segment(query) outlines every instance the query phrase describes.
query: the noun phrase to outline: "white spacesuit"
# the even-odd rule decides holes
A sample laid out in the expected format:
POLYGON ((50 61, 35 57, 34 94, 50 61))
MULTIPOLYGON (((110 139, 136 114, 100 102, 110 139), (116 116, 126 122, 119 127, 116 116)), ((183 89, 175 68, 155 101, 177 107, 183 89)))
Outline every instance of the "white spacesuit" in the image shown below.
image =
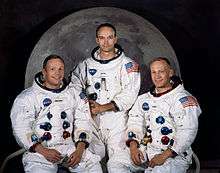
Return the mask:
POLYGON ((145 151, 150 161, 154 155, 159 154, 168 148, 172 149, 178 156, 172 158, 168 158, 163 165, 157 166, 153 168, 148 167, 145 171, 145 173, 151 172, 152 173, 181 173, 186 171, 188 167, 191 162, 192 152, 191 145, 195 138, 197 133, 198 125, 198 117, 201 112, 199 105, 195 98, 189 93, 185 90, 182 84, 179 84, 176 88, 165 94, 158 97, 151 92, 146 93, 138 97, 137 101, 129 113, 128 128, 128 133, 131 133, 127 140, 135 140, 139 142, 145 137, 151 138, 151 143, 148 143, 145 151))
MULTIPOLYGON (((107 60, 101 60, 98 54, 99 50, 99 46, 92 51, 92 57, 89 58, 80 63, 74 70, 72 74, 71 81, 70 85, 77 86, 79 90, 85 89, 89 98, 90 99, 95 100, 97 103, 102 104, 113 102, 117 108, 117 112, 110 111, 99 114, 95 117, 95 125, 97 134, 101 139, 104 144, 106 144, 109 158, 108 165, 108 173, 117 172, 121 172, 119 173, 127 172, 127 168, 124 167, 130 163, 130 157, 125 151, 125 141, 126 137, 125 135, 127 119, 128 117, 127 112, 131 107, 134 103, 137 97, 139 91, 140 85, 140 75, 139 68, 138 64, 131 59, 125 56, 122 50, 118 47, 116 55, 113 59, 107 60)), ((106 151, 102 151, 102 155, 103 157, 106 151)))
MULTIPOLYGON (((87 118, 87 114, 89 114, 89 105, 84 102, 74 90, 72 87, 70 91, 64 84, 62 88, 56 90, 45 88, 42 84, 40 78, 41 74, 40 73, 36 75, 33 86, 25 90, 20 94, 17 97, 13 105, 11 112, 11 118, 14 136, 21 147, 23 147, 28 151, 23 154, 23 161, 25 172, 40 173, 52 173, 56 172, 58 168, 57 164, 48 161, 43 155, 34 152, 30 152, 30 148, 37 142, 41 142, 43 146, 55 149, 61 153, 63 157, 68 156, 75 150, 75 144, 72 137, 73 130, 74 128, 74 138, 76 142, 82 140, 83 140, 89 143, 91 138, 87 118)), ((102 172, 99 162, 100 160, 100 156, 93 154, 87 149, 86 149, 79 164, 73 168, 68 168, 72 171, 79 172, 102 172)))

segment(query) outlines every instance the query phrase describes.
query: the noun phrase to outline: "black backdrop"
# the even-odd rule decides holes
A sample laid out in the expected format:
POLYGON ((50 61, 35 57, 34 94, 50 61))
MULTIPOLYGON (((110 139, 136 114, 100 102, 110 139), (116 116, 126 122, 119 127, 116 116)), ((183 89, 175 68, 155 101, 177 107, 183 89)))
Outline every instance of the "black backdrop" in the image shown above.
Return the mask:
POLYGON ((220 107, 218 110, 219 99, 218 84, 220 68, 218 68, 219 59, 218 58, 218 48, 220 40, 220 3, 209 0, 135 0, 117 0, 107 0, 103 1, 93 0, 27 0, 1 0, 0 5, 0 97, 0 126, 1 130, 0 153, 0 164, 9 153, 16 151, 19 148, 14 139, 12 133, 9 115, 12 104, 15 98, 24 88, 25 71, 29 56, 36 43, 44 32, 54 24, 65 16, 81 9, 103 6, 121 8, 135 13, 145 18, 159 29, 171 44, 175 51, 179 62, 182 76, 187 90, 197 97, 201 105, 203 112, 199 121, 199 131, 193 147, 201 161, 220 160, 220 150, 218 146, 220 127, 220 107))

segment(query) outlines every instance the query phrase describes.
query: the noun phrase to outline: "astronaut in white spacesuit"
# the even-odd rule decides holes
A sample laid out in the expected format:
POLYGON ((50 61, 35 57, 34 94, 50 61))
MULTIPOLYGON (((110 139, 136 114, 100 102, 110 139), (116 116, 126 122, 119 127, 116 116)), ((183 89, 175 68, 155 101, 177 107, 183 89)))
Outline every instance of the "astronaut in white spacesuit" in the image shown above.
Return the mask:
POLYGON ((182 82, 179 77, 174 76, 174 72, 167 58, 160 57, 153 60, 150 65, 151 76, 154 86, 149 92, 139 96, 129 113, 128 128, 127 130, 128 134, 128 139, 126 143, 130 150, 132 160, 135 165, 141 165, 145 164, 145 173, 185 173, 191 163, 192 151, 191 146, 196 136, 198 128, 198 118, 201 113, 201 110, 196 98, 184 89, 182 82))
MULTIPOLYGON (((94 119, 92 123, 95 128, 94 132, 99 136, 101 140, 106 146, 109 159, 107 165, 108 173, 123 173, 129 172, 128 166, 130 158, 129 154, 126 154, 126 147, 125 143, 126 137, 126 125, 128 117, 127 112, 134 103, 139 91, 140 85, 140 78, 139 65, 133 60, 125 56, 120 46, 116 44, 117 40, 116 31, 115 27, 108 23, 104 23, 97 27, 96 32, 96 41, 98 45, 92 52, 92 57, 86 59, 77 66, 72 73, 70 85, 77 86, 82 92, 86 92, 90 103, 90 109, 94 119)), ((100 151, 102 158, 105 154, 105 150, 100 151)), ((98 146, 96 150, 100 150, 98 146)))
POLYGON ((11 117, 13 132, 16 139, 19 145, 27 150, 23 156, 23 163, 25 172, 32 173, 53 173, 57 172, 59 165, 66 167, 72 172, 76 172, 101 173, 100 156, 91 153, 88 148, 91 140, 87 116, 90 112, 88 103, 86 104, 75 91, 74 88, 68 89, 67 84, 64 79, 64 62, 62 58, 56 55, 50 55, 44 60, 42 72, 36 74, 33 85, 19 94, 15 100, 11 112, 11 117), (74 134, 75 143, 73 140, 73 132, 74 134))

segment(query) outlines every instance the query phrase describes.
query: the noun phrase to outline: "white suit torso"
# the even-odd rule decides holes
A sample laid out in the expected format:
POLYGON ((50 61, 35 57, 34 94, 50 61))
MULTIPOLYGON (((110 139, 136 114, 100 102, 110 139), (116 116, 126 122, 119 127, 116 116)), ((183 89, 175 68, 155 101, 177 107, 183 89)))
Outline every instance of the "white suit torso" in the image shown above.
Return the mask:
MULTIPOLYGON (((124 55, 123 51, 120 56, 113 60, 105 64, 101 63, 93 58, 92 57, 85 60, 77 66, 73 73, 70 85, 78 86, 79 90, 82 90, 82 87, 87 90, 87 94, 96 93, 97 95, 96 103, 104 104, 114 101, 120 110, 117 112, 111 112, 113 111, 103 113, 97 116, 97 121, 100 127, 110 128, 114 128, 115 123, 113 123, 118 121, 119 125, 121 120, 124 124, 127 118, 126 111, 131 108, 138 94, 140 86, 140 74, 138 65, 132 60, 124 55)), ((96 53, 94 56, 97 57, 96 53)))
POLYGON ((135 133, 138 140, 141 140, 144 136, 145 133, 152 136, 152 142, 147 144, 147 152, 150 159, 156 154, 158 154, 165 150, 169 147, 178 154, 190 160, 192 153, 191 149, 191 145, 195 138, 197 133, 198 125, 198 118, 201 112, 201 110, 198 103, 194 97, 184 89, 182 85, 178 85, 175 89, 159 97, 155 97, 149 92, 138 97, 136 102, 129 114, 128 127, 128 131, 131 131, 135 133))
POLYGON ((71 92, 66 88, 62 91, 58 93, 52 92, 44 89, 39 86, 34 82, 33 86, 25 90, 20 94, 19 94, 14 103, 11 112, 11 118, 13 129, 14 134, 19 144, 24 148, 29 149, 33 144, 33 134, 35 134, 39 139, 43 139, 43 135, 46 133, 50 133, 51 139, 49 140, 43 140, 43 144, 48 147, 53 146, 66 144, 73 143, 72 136, 73 129, 73 125, 75 122, 75 135, 77 141, 79 135, 83 130, 89 135, 89 128, 88 123, 84 120, 87 120, 87 114, 89 114, 89 106, 85 105, 83 100, 75 93, 73 93, 73 89, 71 89, 71 92))

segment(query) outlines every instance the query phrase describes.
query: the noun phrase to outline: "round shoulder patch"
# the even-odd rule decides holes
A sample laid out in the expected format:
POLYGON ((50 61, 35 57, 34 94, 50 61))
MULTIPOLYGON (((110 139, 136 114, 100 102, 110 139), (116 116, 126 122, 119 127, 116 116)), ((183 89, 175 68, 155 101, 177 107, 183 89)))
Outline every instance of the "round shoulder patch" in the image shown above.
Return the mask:
POLYGON ((45 98, 43 101, 43 105, 46 107, 50 105, 52 102, 53 101, 49 98, 45 98))
POLYGON ((146 102, 144 102, 142 106, 142 109, 145 111, 149 110, 149 104, 146 102))

